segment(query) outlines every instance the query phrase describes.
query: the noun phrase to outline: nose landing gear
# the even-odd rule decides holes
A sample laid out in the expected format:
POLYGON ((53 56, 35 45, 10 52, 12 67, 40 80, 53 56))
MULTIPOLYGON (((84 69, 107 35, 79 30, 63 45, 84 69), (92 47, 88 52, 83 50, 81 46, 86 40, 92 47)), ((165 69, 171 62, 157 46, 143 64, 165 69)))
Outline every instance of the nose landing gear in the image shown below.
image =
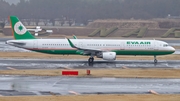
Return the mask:
POLYGON ((156 58, 156 55, 154 55, 154 63, 157 63, 158 62, 156 58))

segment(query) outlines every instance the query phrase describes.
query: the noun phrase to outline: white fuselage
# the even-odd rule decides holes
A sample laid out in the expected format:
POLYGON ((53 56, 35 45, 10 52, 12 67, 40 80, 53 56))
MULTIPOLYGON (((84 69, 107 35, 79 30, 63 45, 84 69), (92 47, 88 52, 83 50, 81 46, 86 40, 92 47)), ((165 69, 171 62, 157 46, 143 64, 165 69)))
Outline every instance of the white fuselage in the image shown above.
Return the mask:
MULTIPOLYGON (((170 54, 174 52, 175 50, 174 48, 170 46, 165 42, 157 40, 123 40, 105 39, 71 39, 71 40, 75 46, 82 48, 99 49, 105 51, 115 51, 117 55, 161 55, 170 54)), ((77 51, 78 50, 71 47, 66 39, 28 39, 26 40, 11 40, 7 41, 7 44, 26 49, 40 52, 47 51, 49 52, 45 52, 43 53, 56 54, 70 54, 74 53, 72 51, 69 53, 66 51, 73 50, 77 51), (62 51, 58 53, 58 50, 62 51), (24 43, 25 44, 20 44, 20 43, 24 43)), ((73 54, 77 54, 76 52, 73 54)))

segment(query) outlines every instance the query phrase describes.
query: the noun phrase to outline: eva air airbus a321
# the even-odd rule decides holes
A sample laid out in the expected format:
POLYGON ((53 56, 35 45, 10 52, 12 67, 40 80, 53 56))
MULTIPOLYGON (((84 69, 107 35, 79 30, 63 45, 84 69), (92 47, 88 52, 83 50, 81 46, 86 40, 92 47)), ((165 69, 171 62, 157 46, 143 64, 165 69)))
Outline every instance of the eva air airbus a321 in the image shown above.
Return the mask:
POLYGON ((116 60, 116 55, 145 55, 154 56, 154 63, 158 63, 157 62, 156 56, 160 55, 164 55, 171 54, 175 52, 174 48, 168 45, 168 43, 162 41, 156 40, 125 40, 105 39, 71 39, 65 38, 67 39, 36 39, 26 28, 19 20, 18 18, 14 16, 10 16, 11 27, 13 32, 14 40, 10 40, 6 41, 7 44, 21 48, 22 48, 33 51, 50 54, 61 55, 59 54, 78 55, 87 55, 91 57, 88 60, 89 63, 93 63, 94 59, 94 57, 101 58, 109 61, 116 60))

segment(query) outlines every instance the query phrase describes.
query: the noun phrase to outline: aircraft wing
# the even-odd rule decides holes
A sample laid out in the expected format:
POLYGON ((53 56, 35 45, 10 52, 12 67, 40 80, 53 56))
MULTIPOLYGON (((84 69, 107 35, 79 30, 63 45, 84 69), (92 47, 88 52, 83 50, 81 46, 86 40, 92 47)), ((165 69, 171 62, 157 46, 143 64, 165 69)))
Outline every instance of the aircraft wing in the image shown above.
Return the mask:
POLYGON ((77 38, 74 34, 73 37, 74 39, 78 39, 77 38))
POLYGON ((85 51, 94 52, 99 52, 108 51, 106 50, 96 49, 88 48, 84 48, 78 47, 73 44, 69 38, 65 38, 67 39, 69 43, 72 48, 76 48, 76 49, 85 51))

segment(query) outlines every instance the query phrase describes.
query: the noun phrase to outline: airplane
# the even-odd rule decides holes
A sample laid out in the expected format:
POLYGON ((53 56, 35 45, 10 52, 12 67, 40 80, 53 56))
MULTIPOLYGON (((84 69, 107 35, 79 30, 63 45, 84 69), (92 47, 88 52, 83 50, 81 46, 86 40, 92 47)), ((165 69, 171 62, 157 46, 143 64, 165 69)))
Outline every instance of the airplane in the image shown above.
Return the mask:
MULTIPOLYGON (((53 31, 51 30, 47 30, 43 29, 39 26, 37 26, 33 29, 27 29, 28 31, 32 31, 36 33, 33 35, 38 36, 38 32, 40 32, 44 30, 45 30, 46 33, 53 33, 53 31)), ((73 37, 74 37, 74 36, 73 35, 73 37)))
POLYGON ((14 36, 14 40, 9 40, 5 43, 16 47, 22 48, 33 51, 38 52, 50 54, 61 55, 59 54, 66 55, 64 54, 71 55, 83 55, 90 56, 88 60, 88 63, 93 63, 94 61, 94 57, 101 58, 105 60, 111 61, 116 60, 116 55, 141 55, 154 56, 154 63, 158 63, 157 62, 156 56, 160 55, 164 55, 171 54, 175 52, 175 49, 171 46, 169 46, 166 42, 158 40, 129 40, 109 39, 77 39, 77 36, 73 39, 66 38, 64 39, 38 39, 33 36, 26 28, 16 16, 10 16, 9 18, 11 23, 11 27, 13 36, 14 36))

